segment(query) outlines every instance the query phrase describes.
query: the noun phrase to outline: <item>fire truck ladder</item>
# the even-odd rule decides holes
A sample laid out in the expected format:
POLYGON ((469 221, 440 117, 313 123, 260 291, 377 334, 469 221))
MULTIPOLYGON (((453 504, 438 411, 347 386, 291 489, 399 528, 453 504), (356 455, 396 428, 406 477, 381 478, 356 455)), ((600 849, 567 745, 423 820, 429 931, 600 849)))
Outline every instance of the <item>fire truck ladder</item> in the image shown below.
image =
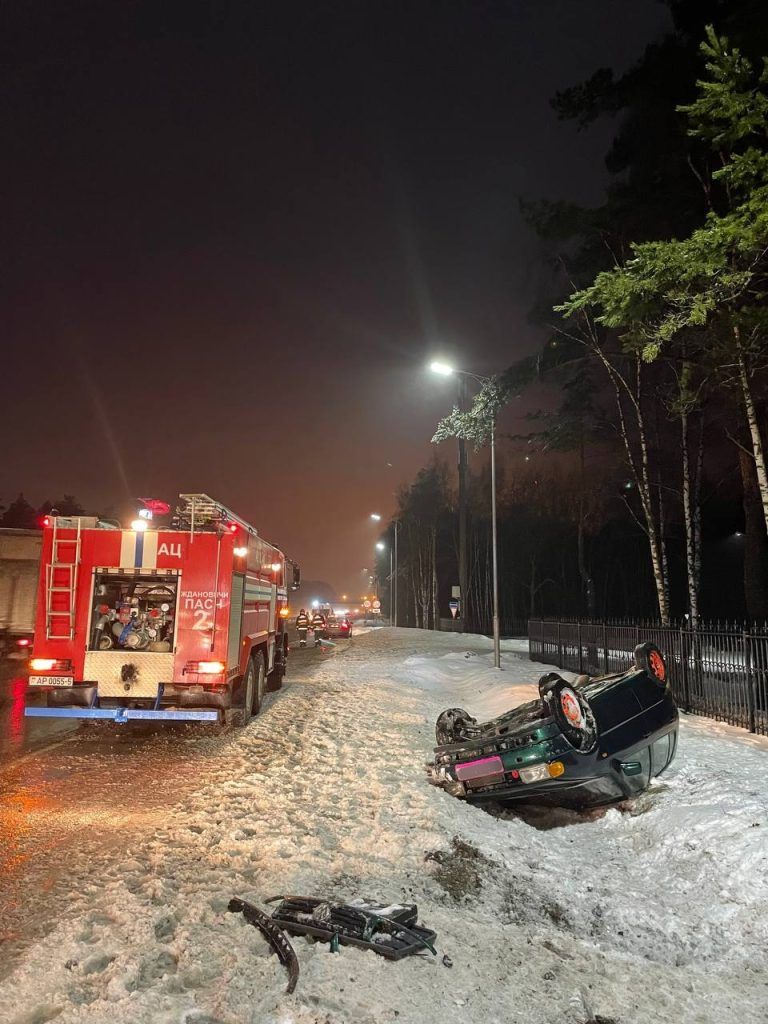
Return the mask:
POLYGON ((205 494, 181 494, 174 518, 176 527, 190 529, 193 533, 196 528, 204 529, 213 525, 224 524, 228 522, 234 522, 238 524, 251 535, 256 536, 258 532, 253 526, 219 502, 205 494))
POLYGON ((54 516, 51 563, 46 566, 46 639, 73 639, 75 622, 75 605, 81 547, 81 525, 78 517, 75 537, 64 538, 59 535, 58 518, 54 516))

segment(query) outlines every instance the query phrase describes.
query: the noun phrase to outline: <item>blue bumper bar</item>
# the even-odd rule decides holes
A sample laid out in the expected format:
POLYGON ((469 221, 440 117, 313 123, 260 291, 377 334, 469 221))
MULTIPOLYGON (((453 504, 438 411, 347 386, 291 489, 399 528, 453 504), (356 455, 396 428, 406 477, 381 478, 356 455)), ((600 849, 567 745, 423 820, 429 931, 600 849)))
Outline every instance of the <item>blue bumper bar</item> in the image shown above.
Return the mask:
POLYGON ((29 706, 24 710, 25 717, 88 719, 112 720, 120 725, 132 720, 167 721, 190 721, 219 722, 219 713, 215 710, 153 710, 118 708, 43 707, 29 706))

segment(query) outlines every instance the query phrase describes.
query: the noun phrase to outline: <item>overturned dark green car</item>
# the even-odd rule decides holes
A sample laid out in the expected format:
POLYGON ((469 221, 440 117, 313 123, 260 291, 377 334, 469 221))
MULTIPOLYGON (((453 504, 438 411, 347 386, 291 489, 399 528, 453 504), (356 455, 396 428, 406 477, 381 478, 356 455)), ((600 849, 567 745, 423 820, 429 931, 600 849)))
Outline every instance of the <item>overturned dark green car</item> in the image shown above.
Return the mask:
POLYGON ((435 758, 428 768, 430 781, 453 795, 475 802, 517 802, 546 803, 579 808, 609 803, 631 797, 647 788, 651 779, 665 770, 677 753, 678 711, 669 688, 664 657, 652 643, 644 643, 635 648, 634 665, 622 673, 596 677, 581 676, 570 683, 554 672, 539 679, 539 699, 519 706, 488 722, 480 723, 461 708, 446 709, 437 720, 435 758))

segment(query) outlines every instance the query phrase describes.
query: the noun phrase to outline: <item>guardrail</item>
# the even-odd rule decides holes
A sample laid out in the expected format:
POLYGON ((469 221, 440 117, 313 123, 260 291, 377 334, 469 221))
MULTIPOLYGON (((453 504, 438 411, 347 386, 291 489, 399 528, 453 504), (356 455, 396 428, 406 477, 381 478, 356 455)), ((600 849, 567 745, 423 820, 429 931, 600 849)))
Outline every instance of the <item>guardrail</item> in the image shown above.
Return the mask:
POLYGON ((596 675, 622 671, 631 659, 636 645, 648 639, 656 644, 665 656, 672 690, 678 705, 687 711, 729 723, 768 736, 768 627, 746 626, 739 624, 701 624, 695 630, 689 626, 663 626, 659 624, 595 622, 531 619, 528 623, 530 659, 576 672, 596 675))

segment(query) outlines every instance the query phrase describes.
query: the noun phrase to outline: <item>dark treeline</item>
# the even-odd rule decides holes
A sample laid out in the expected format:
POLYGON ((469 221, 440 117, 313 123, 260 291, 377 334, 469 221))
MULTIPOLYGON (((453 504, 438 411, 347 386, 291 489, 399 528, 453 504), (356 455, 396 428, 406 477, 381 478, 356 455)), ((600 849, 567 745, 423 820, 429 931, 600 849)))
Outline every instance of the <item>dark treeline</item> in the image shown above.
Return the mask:
MULTIPOLYGON (((603 205, 590 210, 552 199, 525 202, 523 210, 542 241, 551 284, 531 316, 547 333, 542 349, 483 385, 468 413, 455 412, 438 426, 436 442, 458 436, 483 447, 495 418, 503 437, 506 402, 544 381, 556 396, 545 410, 530 417, 527 430, 501 444, 498 506, 502 619, 542 614, 602 617, 765 619, 768 615, 768 466, 765 431, 768 377, 768 5, 747 0, 668 0, 674 28, 620 78, 605 68, 552 99, 555 113, 582 131, 602 116, 618 116, 616 135, 605 162, 611 177, 603 205)), ((456 504, 446 469, 434 464, 401 495, 400 620, 429 626, 437 608, 445 616, 451 585, 456 582, 456 504)), ((489 628, 490 498, 486 473, 473 479, 470 522, 470 581, 465 610, 471 628, 489 628)))
MULTIPOLYGON (((506 632, 530 616, 658 619, 654 582, 647 550, 647 538, 627 506, 624 478, 607 461, 584 478, 575 466, 546 464, 532 468, 509 444, 499 457, 498 519, 501 620, 506 632)), ((434 626, 436 618, 448 618, 451 588, 458 583, 458 496, 447 464, 437 462, 420 472, 412 485, 401 492, 399 503, 399 617, 402 625, 434 626)), ((701 616, 713 619, 765 618, 760 605, 750 617, 744 589, 745 528, 738 477, 732 473, 726 488, 706 484, 703 502, 701 616)), ((469 582, 465 613, 468 628, 488 632, 491 624, 491 554, 490 481, 487 467, 471 477, 468 536, 469 582)), ((671 514, 676 502, 670 500, 670 517, 665 533, 673 616, 686 614, 685 542, 682 522, 671 514)), ((377 566, 385 600, 389 603, 389 553, 383 553, 377 566)), ((768 601, 764 574, 759 577, 761 600, 768 601)))
POLYGON ((19 493, 16 499, 6 506, 0 502, 0 528, 23 529, 32 530, 41 528, 42 518, 53 510, 64 516, 78 516, 86 514, 84 509, 73 495, 64 495, 61 499, 54 501, 45 500, 40 507, 33 507, 25 497, 23 493, 19 493))

